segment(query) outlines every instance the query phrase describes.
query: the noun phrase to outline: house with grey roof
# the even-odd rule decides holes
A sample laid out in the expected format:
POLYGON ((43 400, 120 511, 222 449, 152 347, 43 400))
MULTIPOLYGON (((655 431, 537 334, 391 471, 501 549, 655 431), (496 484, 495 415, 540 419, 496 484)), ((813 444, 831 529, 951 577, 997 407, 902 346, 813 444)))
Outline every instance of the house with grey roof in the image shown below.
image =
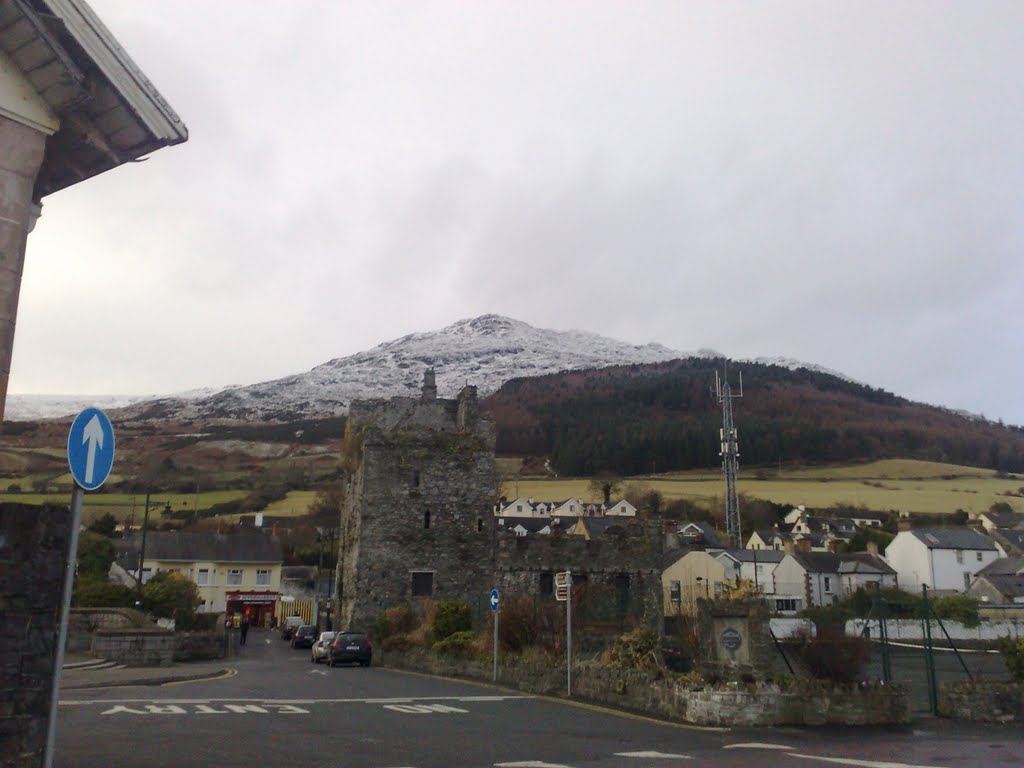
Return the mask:
POLYGON ((886 561, 897 571, 900 585, 908 591, 918 591, 923 585, 935 590, 962 592, 968 591, 976 574, 1003 555, 991 539, 972 529, 960 527, 934 527, 900 531, 886 549, 886 561))
POLYGON ((970 595, 992 605, 1024 605, 1024 555, 998 559, 978 572, 969 591, 970 595))
POLYGON ((848 597, 860 589, 873 589, 877 585, 882 588, 895 588, 899 586, 898 573, 876 552, 855 552, 840 555, 839 577, 844 598, 848 597))
POLYGON ((773 550, 741 549, 728 549, 715 554, 716 558, 725 564, 728 578, 748 583, 754 586, 756 590, 764 594, 775 594, 773 571, 784 557, 785 552, 773 550))
POLYGON ((793 610, 815 606, 830 605, 839 601, 843 598, 839 574, 841 561, 840 556, 831 552, 793 551, 785 554, 773 571, 773 579, 775 590, 775 598, 791 599, 795 606, 793 610))

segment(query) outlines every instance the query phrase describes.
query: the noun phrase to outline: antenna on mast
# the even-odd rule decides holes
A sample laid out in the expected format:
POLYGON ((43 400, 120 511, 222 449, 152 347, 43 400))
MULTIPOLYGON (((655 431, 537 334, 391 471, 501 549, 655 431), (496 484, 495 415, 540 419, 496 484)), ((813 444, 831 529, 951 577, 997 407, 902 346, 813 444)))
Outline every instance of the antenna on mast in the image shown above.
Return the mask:
POLYGON ((727 535, 733 540, 733 546, 742 547, 742 534, 736 482, 738 467, 738 435, 733 421, 732 400, 743 397, 742 370, 739 375, 739 393, 734 395, 728 380, 728 361, 726 363, 723 375, 720 379, 717 369, 715 373, 715 383, 713 393, 722 408, 723 424, 720 430, 720 451, 726 488, 725 501, 726 512, 725 519, 727 535))

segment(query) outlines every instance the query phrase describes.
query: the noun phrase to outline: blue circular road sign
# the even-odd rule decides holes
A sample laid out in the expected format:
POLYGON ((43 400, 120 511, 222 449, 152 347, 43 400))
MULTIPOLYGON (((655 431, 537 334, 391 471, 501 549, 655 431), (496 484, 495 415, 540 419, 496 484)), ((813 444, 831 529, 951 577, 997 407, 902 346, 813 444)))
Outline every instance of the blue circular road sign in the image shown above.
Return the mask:
POLYGON ((86 408, 73 421, 68 438, 68 461, 70 470, 78 486, 86 490, 95 490, 105 482, 113 465, 115 446, 114 434, 110 420, 102 411, 94 408, 86 408))
POLYGON ((499 592, 496 588, 491 590, 490 597, 490 605, 492 612, 497 612, 499 605, 499 592))

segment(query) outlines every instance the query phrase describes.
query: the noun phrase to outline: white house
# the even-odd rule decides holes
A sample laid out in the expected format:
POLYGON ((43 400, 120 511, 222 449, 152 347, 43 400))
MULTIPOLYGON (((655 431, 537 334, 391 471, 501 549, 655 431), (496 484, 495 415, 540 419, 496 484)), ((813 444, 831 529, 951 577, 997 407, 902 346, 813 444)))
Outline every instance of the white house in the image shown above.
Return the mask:
POLYGON ((715 557, 726 566, 726 573, 730 579, 748 582, 753 585, 760 593, 771 594, 775 592, 773 572, 784 556, 784 552, 772 550, 763 551, 755 549, 732 549, 716 553, 715 557))
POLYGON ((964 591, 968 590, 975 575, 982 569, 1000 557, 1001 553, 993 542, 985 536, 968 528, 951 527, 947 528, 920 528, 899 532, 886 549, 885 556, 890 565, 897 571, 900 585, 908 591, 918 591, 923 584, 935 590, 964 591))
POLYGON ((842 599, 842 591, 839 574, 841 561, 839 555, 829 552, 795 552, 786 554, 772 572, 776 597, 798 598, 802 601, 803 607, 830 605, 842 599))
POLYGON ((839 572, 842 595, 844 599, 860 589, 874 589, 876 584, 882 588, 895 588, 899 586, 897 572, 880 556, 875 552, 864 552, 862 553, 847 553, 840 556, 839 572))
POLYGON ((604 515, 609 516, 626 516, 635 517, 637 511, 635 507, 624 499, 604 508, 604 515))

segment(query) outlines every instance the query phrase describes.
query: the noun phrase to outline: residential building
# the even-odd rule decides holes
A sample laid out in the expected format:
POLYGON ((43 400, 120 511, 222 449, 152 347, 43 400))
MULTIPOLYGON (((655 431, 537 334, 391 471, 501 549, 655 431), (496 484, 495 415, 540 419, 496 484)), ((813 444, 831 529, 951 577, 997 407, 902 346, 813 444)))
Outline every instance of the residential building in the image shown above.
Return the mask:
POLYGON ((677 532, 681 542, 687 545, 707 549, 718 549, 723 547, 713 526, 706 522, 698 521, 693 521, 681 525, 677 532))
MULTIPOLYGON (((227 534, 208 532, 147 532, 141 577, 143 584, 160 572, 178 572, 195 582, 202 602, 197 612, 247 613, 254 624, 270 624, 280 592, 283 557, 280 540, 257 531, 250 530, 227 534)), ((120 541, 118 562, 137 578, 140 536, 120 541)))
POLYGON ((1000 552, 991 540, 977 531, 961 527, 935 527, 900 531, 886 549, 886 560, 898 573, 900 586, 909 591, 918 591, 923 585, 935 590, 963 592, 969 589, 974 577, 978 572, 1001 556, 1000 552))
POLYGON ((743 549, 731 549, 715 553, 715 557, 726 566, 727 577, 731 580, 746 583, 762 594, 774 594, 775 590, 773 572, 784 556, 784 552, 773 550, 743 549))
POLYGON ((997 559, 978 572, 968 594, 988 604, 1007 605, 1015 604, 1024 606, 1024 555, 997 559))
POLYGON ((869 590, 874 589, 876 585, 880 588, 895 588, 899 586, 897 572, 876 552, 843 553, 840 557, 839 573, 842 599, 849 597, 859 589, 869 590))
POLYGON ((707 552, 700 550, 692 550, 687 552, 679 551, 670 555, 668 559, 669 564, 662 572, 663 610, 666 617, 682 615, 694 615, 696 611, 696 600, 701 597, 716 597, 733 586, 724 564, 707 552))
POLYGON ((803 552, 793 551, 786 553, 773 572, 773 579, 776 598, 796 600, 799 606, 796 610, 801 608, 834 604, 842 599, 842 589, 840 579, 840 556, 830 552, 803 552))

